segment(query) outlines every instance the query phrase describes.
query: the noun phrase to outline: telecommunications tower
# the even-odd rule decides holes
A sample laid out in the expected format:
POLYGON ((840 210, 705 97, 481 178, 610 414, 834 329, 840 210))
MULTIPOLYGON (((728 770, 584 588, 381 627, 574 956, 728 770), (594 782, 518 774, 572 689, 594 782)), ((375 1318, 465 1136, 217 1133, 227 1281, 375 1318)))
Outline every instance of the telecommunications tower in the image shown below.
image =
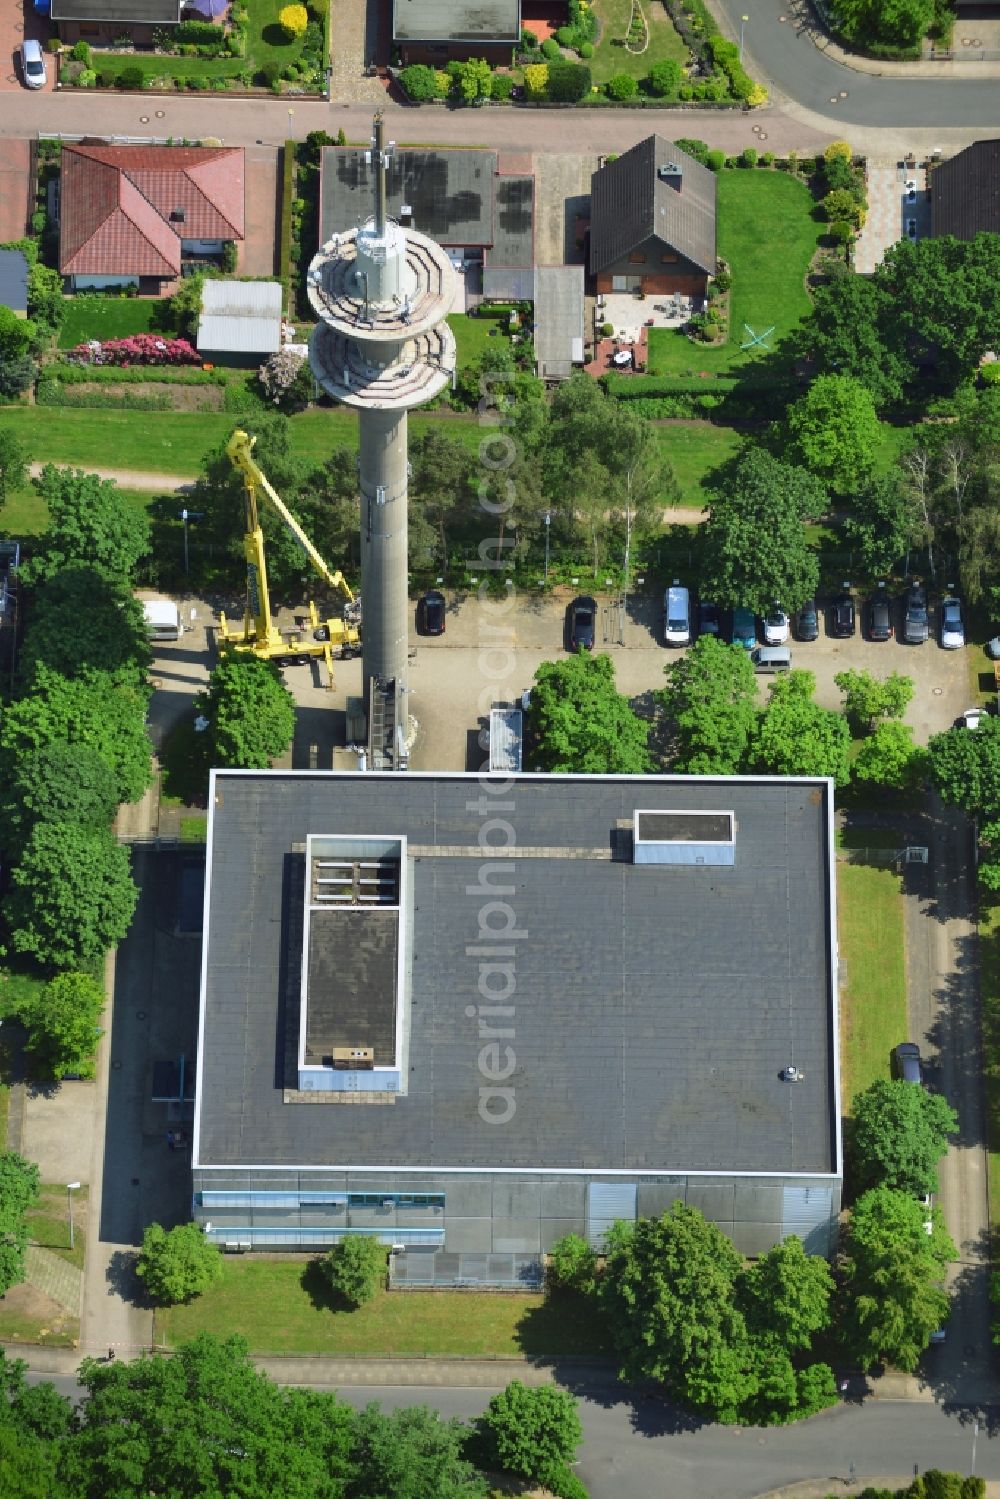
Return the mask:
POLYGON ((408 564, 407 549, 408 433, 407 412, 435 397, 451 379, 455 366, 455 340, 445 320, 456 295, 456 276, 446 252, 428 236, 400 226, 387 212, 387 167, 395 143, 384 143, 381 113, 376 113, 369 160, 374 181, 374 214, 362 225, 331 237, 312 260, 308 274, 308 297, 321 322, 312 335, 309 358, 314 375, 326 393, 359 412, 359 454, 363 676, 371 768, 405 768, 407 761, 408 564))

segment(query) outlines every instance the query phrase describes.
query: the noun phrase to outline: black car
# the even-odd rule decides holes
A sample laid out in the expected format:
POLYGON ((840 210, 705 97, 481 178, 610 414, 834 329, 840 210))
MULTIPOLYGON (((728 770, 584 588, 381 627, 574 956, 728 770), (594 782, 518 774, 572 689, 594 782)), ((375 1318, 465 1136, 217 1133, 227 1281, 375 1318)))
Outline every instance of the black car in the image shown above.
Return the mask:
POLYGON ((906 643, 919 644, 927 641, 929 634, 929 621, 926 590, 920 583, 913 583, 904 596, 903 607, 904 611, 903 638, 906 643))
POLYGON ((868 604, 868 636, 872 642, 885 642, 892 638, 894 631, 892 620, 891 599, 881 587, 872 597, 868 604))
POLYGON ((445 633, 446 615, 446 602, 444 596, 438 591, 432 590, 425 593, 418 602, 417 613, 417 628, 419 633, 428 636, 437 636, 445 633))
POLYGON ((830 610, 830 634, 836 638, 849 638, 854 636, 856 627, 856 614, 854 601, 850 594, 844 593, 833 600, 830 610))
POLYGON ((795 628, 796 638, 801 642, 812 642, 818 640, 819 630, 819 619, 817 605, 815 599, 810 599, 803 604, 797 612, 795 622, 795 628))
POLYGON ((898 1078, 902 1081, 919 1085, 923 1082, 922 1066, 920 1050, 917 1044, 912 1042, 904 1042, 897 1045, 894 1052, 894 1070, 898 1078))
POLYGON ((571 652, 592 651, 595 643, 595 630, 597 607, 595 600, 588 596, 580 596, 570 604, 568 622, 569 648, 571 652))
POLYGON ((698 634, 718 637, 720 633, 720 614, 718 606, 710 602, 701 601, 698 606, 698 634))

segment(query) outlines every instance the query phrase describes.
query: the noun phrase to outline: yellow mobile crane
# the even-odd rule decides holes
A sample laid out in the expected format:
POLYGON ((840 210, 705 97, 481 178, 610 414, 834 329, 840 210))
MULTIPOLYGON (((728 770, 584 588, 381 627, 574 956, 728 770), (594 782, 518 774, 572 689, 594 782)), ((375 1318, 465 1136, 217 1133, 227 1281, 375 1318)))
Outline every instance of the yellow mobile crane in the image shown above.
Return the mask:
POLYGON ((328 669, 328 686, 333 687, 333 651, 346 658, 359 652, 361 605, 339 570, 332 571, 278 495, 253 457, 256 438, 237 428, 228 442, 226 452, 233 466, 243 475, 246 523, 244 546, 247 570, 247 601, 242 631, 230 627, 225 615, 221 613, 220 645, 272 660, 323 656, 328 669), (296 631, 282 635, 272 618, 269 595, 264 540, 258 513, 258 498, 265 496, 304 551, 316 572, 330 587, 341 592, 345 599, 344 618, 320 619, 314 602, 309 603, 312 638, 296 631))

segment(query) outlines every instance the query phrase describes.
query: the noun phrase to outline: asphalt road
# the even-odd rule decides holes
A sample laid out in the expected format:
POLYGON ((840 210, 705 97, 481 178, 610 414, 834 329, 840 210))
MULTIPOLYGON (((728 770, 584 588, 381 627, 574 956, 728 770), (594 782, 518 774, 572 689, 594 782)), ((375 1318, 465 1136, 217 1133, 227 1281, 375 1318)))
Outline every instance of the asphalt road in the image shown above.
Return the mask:
POLYGON ((988 133, 1000 124, 1000 87, 996 79, 975 77, 909 78, 880 76, 855 71, 817 48, 800 18, 806 7, 783 0, 755 0, 751 8, 742 0, 715 0, 715 9, 728 17, 730 34, 738 37, 743 13, 751 17, 744 29, 744 59, 752 75, 765 81, 772 90, 808 110, 856 125, 869 127, 912 128, 982 126, 988 133))
MULTIPOLYGON (((975 1472, 992 1479, 1000 1479, 1000 1444, 992 1433, 1000 1430, 1000 1412, 952 1411, 920 1402, 870 1402, 862 1406, 844 1406, 799 1425, 771 1430, 744 1430, 679 1423, 659 1401, 624 1399, 615 1391, 582 1393, 580 1410, 585 1435, 578 1471, 594 1499, 748 1499, 792 1483, 814 1479, 841 1487, 850 1477, 852 1463, 857 1482, 876 1477, 909 1478, 917 1468, 939 1467, 965 1473, 972 1471, 973 1421, 978 1417, 975 1472)), ((338 1393, 358 1408, 377 1401, 387 1408, 424 1403, 449 1416, 471 1419, 482 1412, 493 1391, 442 1387, 341 1387, 338 1393)), ((52 1384, 73 1398, 79 1391, 72 1377, 53 1376, 52 1384)), ((45 1376, 28 1376, 33 1384, 45 1376)))

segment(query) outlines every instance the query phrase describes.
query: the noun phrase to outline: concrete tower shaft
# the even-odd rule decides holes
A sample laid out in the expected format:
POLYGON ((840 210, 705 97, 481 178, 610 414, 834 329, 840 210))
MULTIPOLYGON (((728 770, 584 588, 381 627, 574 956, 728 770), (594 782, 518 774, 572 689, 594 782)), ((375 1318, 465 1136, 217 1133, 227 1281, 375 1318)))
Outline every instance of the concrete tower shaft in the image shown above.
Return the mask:
POLYGON ((310 340, 310 363, 315 377, 328 394, 359 412, 363 633, 362 642, 366 705, 371 703, 372 682, 395 683, 394 700, 405 717, 408 624, 407 491, 407 410, 423 404, 441 391, 453 375, 456 357, 454 338, 445 320, 457 293, 455 273, 445 252, 429 237, 401 226, 388 216, 387 169, 394 143, 384 143, 382 117, 376 114, 370 156, 374 182, 373 216, 362 226, 333 236, 312 260, 308 274, 308 297, 320 321, 310 340))

